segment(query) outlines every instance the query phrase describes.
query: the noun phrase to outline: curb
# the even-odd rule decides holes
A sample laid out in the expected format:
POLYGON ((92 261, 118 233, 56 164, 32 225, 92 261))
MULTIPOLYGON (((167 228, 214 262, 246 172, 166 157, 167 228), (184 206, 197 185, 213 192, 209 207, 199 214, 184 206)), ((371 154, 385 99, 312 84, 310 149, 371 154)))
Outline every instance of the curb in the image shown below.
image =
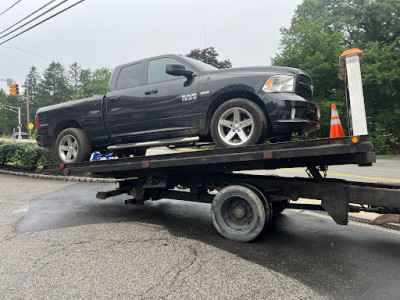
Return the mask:
POLYGON ((108 178, 104 178, 81 177, 70 176, 70 177, 66 176, 54 175, 49 175, 34 173, 23 172, 19 172, 3 170, 0 169, 0 174, 12 175, 17 176, 23 176, 33 178, 37 178, 55 180, 63 181, 82 182, 96 182, 111 183, 115 183, 121 180, 116 179, 108 178))

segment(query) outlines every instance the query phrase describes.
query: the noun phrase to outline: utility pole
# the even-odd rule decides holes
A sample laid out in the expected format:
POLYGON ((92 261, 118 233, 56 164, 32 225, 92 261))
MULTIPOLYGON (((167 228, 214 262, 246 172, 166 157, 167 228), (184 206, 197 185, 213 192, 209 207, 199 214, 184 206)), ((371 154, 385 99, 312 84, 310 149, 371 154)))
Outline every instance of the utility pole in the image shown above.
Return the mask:
MULTIPOLYGON (((25 84, 26 95, 26 99, 27 115, 27 128, 29 129, 30 122, 30 118, 29 113, 30 113, 30 109, 29 104, 30 106, 29 99, 29 89, 27 84, 25 84)), ((32 138, 31 137, 31 130, 29 130, 28 133, 28 139, 32 138)))

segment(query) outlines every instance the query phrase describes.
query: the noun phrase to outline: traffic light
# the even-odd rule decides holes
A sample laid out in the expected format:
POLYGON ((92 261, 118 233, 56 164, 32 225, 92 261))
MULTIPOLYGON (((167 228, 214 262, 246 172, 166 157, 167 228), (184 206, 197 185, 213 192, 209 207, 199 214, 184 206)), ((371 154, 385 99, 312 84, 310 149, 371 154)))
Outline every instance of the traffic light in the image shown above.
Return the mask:
POLYGON ((3 106, 2 108, 2 103, 0 103, 0 110, 2 110, 3 106))
POLYGON ((10 86, 10 95, 18 96, 19 94, 19 85, 15 83, 14 84, 10 86))
POLYGON ((16 92, 14 84, 11 86, 10 87, 9 92, 10 90, 10 95, 14 95, 15 97, 16 93, 16 92))

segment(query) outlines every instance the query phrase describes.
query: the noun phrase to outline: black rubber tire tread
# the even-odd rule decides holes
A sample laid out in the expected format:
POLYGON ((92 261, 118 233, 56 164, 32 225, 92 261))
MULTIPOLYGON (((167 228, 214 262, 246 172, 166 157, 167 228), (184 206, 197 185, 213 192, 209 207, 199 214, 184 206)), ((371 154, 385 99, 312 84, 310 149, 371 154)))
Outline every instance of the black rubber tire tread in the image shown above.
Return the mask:
POLYGON ((245 183, 240 183, 239 185, 246 187, 250 189, 258 195, 263 201, 265 210, 266 218, 264 228, 268 226, 269 223, 272 219, 274 215, 273 205, 272 203, 262 190, 252 185, 245 183))
POLYGON ((220 190, 213 200, 211 208, 211 214, 213 223, 217 231, 226 238, 234 241, 247 242, 255 239, 263 230, 266 220, 265 207, 263 201, 256 192, 246 186, 238 185, 231 185, 220 190), (225 222, 222 210, 223 202, 233 197, 239 197, 247 201, 251 205, 254 215, 250 227, 245 230, 237 230, 231 227, 225 222))
POLYGON ((60 163, 66 163, 60 156, 59 154, 58 147, 61 140, 65 135, 70 134, 74 136, 78 143, 78 153, 74 160, 71 162, 67 162, 70 163, 76 163, 81 162, 88 161, 92 152, 91 146, 89 141, 86 135, 82 129, 76 128, 67 128, 60 132, 60 133, 57 137, 56 141, 54 145, 53 150, 57 159, 60 163))
POLYGON ((211 120, 210 126, 210 130, 213 141, 219 148, 225 148, 240 147, 244 146, 253 145, 264 141, 267 130, 267 124, 266 117, 264 113, 260 107, 255 103, 247 99, 241 98, 237 98, 226 101, 216 109, 211 120), (252 116, 254 120, 255 126, 254 130, 253 135, 249 140, 242 144, 237 146, 231 145, 226 144, 220 137, 218 133, 218 121, 220 117, 224 112, 233 107, 240 107, 246 109, 252 116))

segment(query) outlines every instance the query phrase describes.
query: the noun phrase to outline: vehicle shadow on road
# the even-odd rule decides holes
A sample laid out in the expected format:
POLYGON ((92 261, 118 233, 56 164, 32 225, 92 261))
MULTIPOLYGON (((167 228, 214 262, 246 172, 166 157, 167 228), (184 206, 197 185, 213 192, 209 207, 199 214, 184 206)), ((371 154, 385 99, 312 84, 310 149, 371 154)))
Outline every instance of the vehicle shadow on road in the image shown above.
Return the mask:
POLYGON ((244 259, 298 280, 320 293, 331 293, 335 289, 335 297, 342 298, 350 293, 356 298, 363 296, 368 291, 369 297, 380 293, 372 288, 378 281, 385 285, 397 286, 398 272, 400 257, 400 241, 398 235, 354 225, 344 226, 336 225, 331 219, 289 210, 274 219, 267 229, 256 241, 249 243, 239 243, 228 240, 220 236, 213 226, 210 214, 210 205, 173 200, 148 201, 142 206, 125 206, 124 201, 128 196, 120 196, 105 200, 94 199, 98 190, 112 189, 113 185, 78 183, 64 188, 31 201, 28 211, 17 227, 18 232, 30 232, 92 224, 124 222, 138 222, 159 225, 168 230, 171 235, 203 242, 238 256, 244 259), (378 270, 383 270, 378 278, 370 275, 378 270))

